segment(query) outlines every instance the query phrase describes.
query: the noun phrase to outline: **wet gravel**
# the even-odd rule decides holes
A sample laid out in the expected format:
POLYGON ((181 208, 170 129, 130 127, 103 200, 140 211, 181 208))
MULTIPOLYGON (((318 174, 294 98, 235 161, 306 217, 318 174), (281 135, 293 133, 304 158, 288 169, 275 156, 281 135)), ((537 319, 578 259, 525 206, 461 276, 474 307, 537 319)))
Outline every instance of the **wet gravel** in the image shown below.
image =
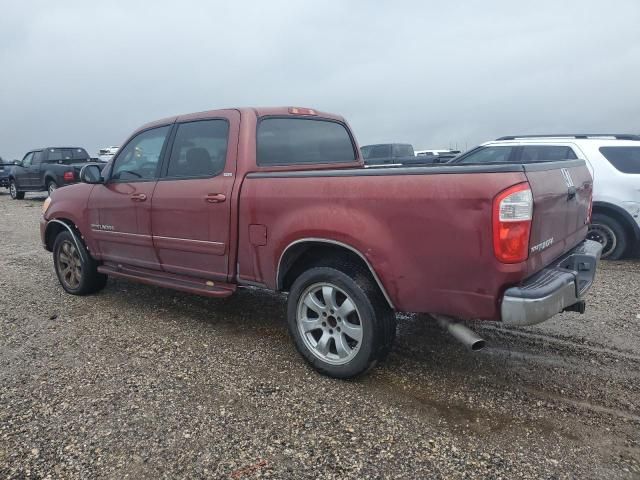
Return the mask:
POLYGON ((317 375, 304 364, 289 341, 284 321, 284 297, 247 288, 227 300, 213 300, 113 279, 99 295, 81 298, 64 294, 54 275, 50 254, 39 247, 38 222, 43 197, 29 195, 25 201, 13 201, 3 192, 0 201, 0 478, 491 478, 640 478, 640 261, 603 262, 585 315, 565 313, 535 328, 513 329, 490 323, 472 325, 490 345, 480 353, 469 353, 425 317, 404 315, 399 319, 398 340, 388 360, 367 376, 355 381, 337 381, 317 375))

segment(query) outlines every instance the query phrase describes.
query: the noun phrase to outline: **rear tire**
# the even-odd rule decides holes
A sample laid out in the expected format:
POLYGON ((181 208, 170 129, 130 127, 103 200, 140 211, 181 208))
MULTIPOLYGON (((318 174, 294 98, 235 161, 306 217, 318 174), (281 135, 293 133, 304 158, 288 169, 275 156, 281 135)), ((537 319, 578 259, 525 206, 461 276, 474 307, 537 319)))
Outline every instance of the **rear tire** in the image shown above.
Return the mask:
POLYGON ((47 191, 49 196, 51 196, 51 195, 58 187, 57 183, 53 180, 48 180, 46 184, 47 191))
POLYGON ((288 299, 288 328, 298 351, 310 365, 320 373, 336 378, 350 378, 363 374, 385 358, 391 349, 396 331, 395 315, 368 273, 353 265, 341 265, 339 269, 333 266, 318 266, 305 271, 293 282, 288 299))
POLYGON ((15 200, 20 200, 24 199, 25 193, 18 190, 14 179, 10 179, 9 189, 11 198, 15 200))
POLYGON ((593 217, 588 233, 587 238, 591 240, 597 241, 603 245, 602 258, 609 260, 618 260, 623 257, 626 252, 628 244, 627 234, 624 228, 619 221, 605 214, 599 213, 595 213, 593 217))
POLYGON ((57 235, 54 243, 53 252, 54 266, 59 281, 64 290, 68 293, 75 295, 85 295, 98 292, 104 288, 107 282, 107 275, 102 274, 97 271, 97 262, 92 258, 84 245, 81 241, 76 242, 73 236, 67 231, 63 231, 57 235))

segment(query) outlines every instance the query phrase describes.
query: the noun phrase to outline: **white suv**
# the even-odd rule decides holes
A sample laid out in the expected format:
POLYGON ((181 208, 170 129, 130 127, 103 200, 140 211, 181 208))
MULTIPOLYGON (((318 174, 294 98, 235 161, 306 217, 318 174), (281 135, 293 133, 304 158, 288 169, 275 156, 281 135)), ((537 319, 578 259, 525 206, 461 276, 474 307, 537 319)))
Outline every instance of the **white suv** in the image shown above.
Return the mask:
POLYGON ((557 134, 553 135, 531 135, 502 137, 494 141, 487 142, 453 159, 451 163, 529 163, 551 161, 584 159, 594 179, 593 206, 593 215, 588 238, 598 241, 603 244, 602 257, 614 260, 632 252, 640 243, 640 135, 596 134, 557 134))

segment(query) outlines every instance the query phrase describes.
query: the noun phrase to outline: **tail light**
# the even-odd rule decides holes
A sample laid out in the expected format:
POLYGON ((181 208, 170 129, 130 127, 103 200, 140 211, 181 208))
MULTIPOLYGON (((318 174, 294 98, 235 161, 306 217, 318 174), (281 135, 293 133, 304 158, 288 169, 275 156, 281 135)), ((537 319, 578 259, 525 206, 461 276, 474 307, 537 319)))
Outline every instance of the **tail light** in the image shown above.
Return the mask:
POLYGON ((588 213, 586 221, 586 224, 591 224, 592 217, 593 203, 593 197, 592 192, 589 198, 589 204, 588 213))
POLYGON ((528 183, 521 183, 504 190, 495 197, 493 205, 493 240, 495 257, 502 263, 516 263, 524 261, 528 258, 530 237, 533 209, 533 197, 528 183))
POLYGON ((72 182, 75 179, 74 172, 70 171, 68 171, 64 173, 63 176, 64 181, 68 182, 72 182))

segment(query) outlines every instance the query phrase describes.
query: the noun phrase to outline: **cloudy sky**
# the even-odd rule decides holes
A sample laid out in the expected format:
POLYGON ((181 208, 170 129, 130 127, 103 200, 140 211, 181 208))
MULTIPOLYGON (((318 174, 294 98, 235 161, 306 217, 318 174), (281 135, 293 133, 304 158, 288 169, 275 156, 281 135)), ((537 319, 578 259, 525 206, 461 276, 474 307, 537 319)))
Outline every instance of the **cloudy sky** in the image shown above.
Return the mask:
POLYGON ((0 157, 15 159, 32 147, 67 144, 84 146, 94 155, 100 146, 119 145, 136 126, 164 116, 223 107, 289 105, 308 106, 345 115, 354 129, 360 144, 391 141, 411 142, 416 148, 469 147, 504 134, 569 131, 608 131, 640 133, 640 0, 515 2, 491 0, 458 2, 414 1, 301 0, 225 1, 35 1, 3 2, 0 18, 0 157))

